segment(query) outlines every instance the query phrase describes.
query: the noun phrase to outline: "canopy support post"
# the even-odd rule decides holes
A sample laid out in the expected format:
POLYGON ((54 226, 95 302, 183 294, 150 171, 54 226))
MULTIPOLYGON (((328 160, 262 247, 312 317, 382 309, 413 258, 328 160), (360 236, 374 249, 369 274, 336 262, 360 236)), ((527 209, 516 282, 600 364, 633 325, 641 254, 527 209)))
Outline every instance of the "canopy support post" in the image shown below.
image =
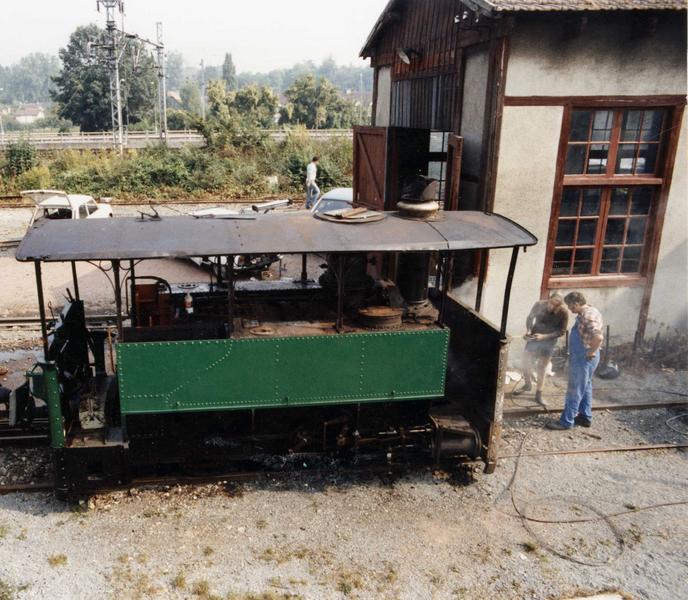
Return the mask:
POLYGON ((37 290, 41 327, 41 331, 44 354, 44 359, 47 363, 49 360, 46 315, 45 310, 41 268, 40 261, 36 260, 34 261, 37 290))
POLYGON ((501 322, 500 333, 501 337, 504 338, 506 334, 509 304, 515 269, 520 247, 517 246, 512 249, 512 253, 508 272, 504 297, 501 322))
POLYGON ((483 294, 483 291, 489 255, 489 250, 480 250, 479 253, 480 259, 478 280, 475 304, 475 311, 480 312, 483 294))
POLYGON ((122 305, 120 273, 120 260, 114 260, 111 262, 112 266, 115 292, 116 312, 118 335, 118 341, 123 341, 122 305))
MULTIPOLYGON (((227 283, 227 299, 228 303, 227 316, 228 320, 227 329, 227 334, 228 338, 231 338, 233 333, 234 307, 235 300, 234 285, 234 272, 233 268, 234 262, 234 256, 230 254, 227 258, 226 283, 227 283)), ((220 265, 220 271, 221 269, 221 263, 220 265)))
POLYGON ((135 265, 133 260, 130 260, 129 263, 130 267, 129 272, 130 270, 130 285, 131 305, 129 309, 132 328, 138 326, 136 311, 136 294, 135 271, 135 265))
POLYGON ((71 268, 75 298, 76 300, 80 300, 80 294, 77 273, 76 267, 76 263, 73 259, 71 262, 71 268))
POLYGON ((307 254, 303 252, 302 256, 301 275, 301 281, 304 285, 307 281, 307 254))
POLYGON ((343 325, 344 288, 344 278, 343 259, 343 255, 339 254, 337 257, 337 271, 336 275, 337 283, 337 314, 335 327, 338 333, 342 333, 343 325))
POLYGON ((438 320, 441 325, 443 323, 448 296, 451 290, 454 255, 453 251, 442 254, 442 296, 438 320))

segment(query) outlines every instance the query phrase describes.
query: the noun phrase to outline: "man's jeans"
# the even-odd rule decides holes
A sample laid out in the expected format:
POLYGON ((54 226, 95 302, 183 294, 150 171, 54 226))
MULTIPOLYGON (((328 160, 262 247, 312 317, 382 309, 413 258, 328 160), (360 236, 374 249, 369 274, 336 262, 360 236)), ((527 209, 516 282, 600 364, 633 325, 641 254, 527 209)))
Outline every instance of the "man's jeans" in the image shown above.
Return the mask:
POLYGON ((567 427, 572 427, 576 416, 581 415, 587 419, 592 421, 592 380, 594 372, 600 362, 600 353, 598 349, 593 359, 587 359, 586 350, 578 333, 576 325, 571 329, 570 342, 570 356, 568 389, 566 395, 564 409, 559 421, 567 427))
POLYGON ((311 183, 307 185, 306 200, 306 208, 308 209, 312 208, 317 200, 320 194, 320 190, 316 183, 311 183))

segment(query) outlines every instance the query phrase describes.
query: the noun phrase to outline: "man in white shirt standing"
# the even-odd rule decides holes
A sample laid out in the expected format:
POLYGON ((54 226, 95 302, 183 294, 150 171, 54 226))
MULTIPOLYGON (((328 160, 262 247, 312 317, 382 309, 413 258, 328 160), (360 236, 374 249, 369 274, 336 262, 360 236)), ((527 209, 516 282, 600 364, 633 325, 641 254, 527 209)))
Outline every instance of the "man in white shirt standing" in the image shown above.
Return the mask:
POLYGON ((316 182, 317 174, 317 164, 319 161, 319 156, 314 156, 311 161, 307 166, 306 189, 306 209, 310 209, 315 203, 317 201, 320 194, 320 190, 316 182))

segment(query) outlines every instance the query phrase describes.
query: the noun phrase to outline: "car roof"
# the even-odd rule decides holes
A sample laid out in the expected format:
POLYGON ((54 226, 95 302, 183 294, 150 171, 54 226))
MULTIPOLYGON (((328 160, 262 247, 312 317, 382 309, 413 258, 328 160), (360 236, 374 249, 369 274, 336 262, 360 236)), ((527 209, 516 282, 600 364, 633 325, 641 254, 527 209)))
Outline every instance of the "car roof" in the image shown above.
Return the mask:
POLYGON ((46 209, 56 208, 54 209, 66 208, 71 209, 76 208, 94 200, 92 196, 83 194, 69 194, 60 190, 39 189, 41 190, 27 190, 19 192, 22 196, 30 198, 38 207, 46 209))
POLYGON ((341 200, 351 202, 353 202, 353 188, 341 188, 336 188, 329 191, 322 196, 320 200, 341 200))

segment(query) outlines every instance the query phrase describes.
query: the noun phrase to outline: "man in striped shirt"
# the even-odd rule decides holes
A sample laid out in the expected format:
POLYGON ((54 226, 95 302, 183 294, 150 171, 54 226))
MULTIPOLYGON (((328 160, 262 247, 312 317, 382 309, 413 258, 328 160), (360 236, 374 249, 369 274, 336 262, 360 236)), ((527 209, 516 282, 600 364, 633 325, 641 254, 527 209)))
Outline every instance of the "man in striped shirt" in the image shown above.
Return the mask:
POLYGON ((558 420, 547 423, 546 428, 560 430, 570 429, 575 425, 590 427, 592 422, 592 380, 594 372, 600 362, 600 350, 603 340, 603 322, 601 314, 597 309, 587 304, 585 297, 579 292, 571 292, 565 296, 564 300, 571 312, 577 315, 575 323, 571 330, 569 341, 569 379, 564 410, 558 420))

